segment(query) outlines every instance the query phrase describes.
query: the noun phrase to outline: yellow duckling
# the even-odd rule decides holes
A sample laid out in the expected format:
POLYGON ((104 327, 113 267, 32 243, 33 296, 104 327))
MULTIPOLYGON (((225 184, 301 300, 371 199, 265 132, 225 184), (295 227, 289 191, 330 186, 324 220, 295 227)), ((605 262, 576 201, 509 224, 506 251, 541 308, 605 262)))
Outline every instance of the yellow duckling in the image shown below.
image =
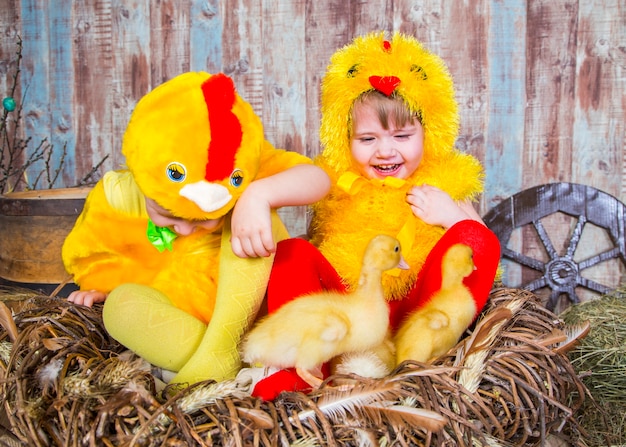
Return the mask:
POLYGON ((445 353, 454 346, 471 323, 476 313, 476 303, 468 288, 463 283, 463 279, 471 274, 475 268, 472 249, 468 246, 463 244, 455 244, 448 249, 442 260, 442 286, 423 307, 411 314, 401 325, 395 336, 396 353, 397 365, 408 359, 424 362, 445 353))
POLYGON ((322 292, 303 296, 287 303, 261 321, 247 336, 242 346, 242 357, 245 362, 254 363, 281 368, 295 367, 299 370, 307 372, 317 371, 317 368, 334 357, 347 352, 367 350, 382 343, 387 333, 389 321, 389 307, 385 299, 382 284, 382 273, 395 267, 408 268, 401 254, 400 244, 393 236, 379 235, 373 238, 366 248, 362 261, 361 273, 358 287, 350 293, 322 292))

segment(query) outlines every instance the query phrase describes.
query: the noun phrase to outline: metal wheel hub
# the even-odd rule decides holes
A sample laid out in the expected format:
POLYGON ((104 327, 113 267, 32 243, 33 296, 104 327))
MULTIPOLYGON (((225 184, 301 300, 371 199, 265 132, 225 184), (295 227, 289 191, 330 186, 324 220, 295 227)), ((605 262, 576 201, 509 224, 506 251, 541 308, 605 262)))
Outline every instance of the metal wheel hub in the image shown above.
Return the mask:
POLYGON ((548 281, 552 287, 556 287, 569 286, 573 287, 577 285, 578 269, 578 265, 569 259, 561 258, 557 258, 546 264, 546 276, 548 281))

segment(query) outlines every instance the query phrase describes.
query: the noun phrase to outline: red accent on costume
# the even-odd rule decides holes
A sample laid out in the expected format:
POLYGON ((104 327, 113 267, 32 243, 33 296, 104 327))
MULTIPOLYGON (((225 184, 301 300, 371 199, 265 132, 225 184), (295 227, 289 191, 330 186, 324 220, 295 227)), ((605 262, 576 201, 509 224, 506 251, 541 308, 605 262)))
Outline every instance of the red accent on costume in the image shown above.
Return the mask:
POLYGON ((325 290, 343 292, 346 288, 337 272, 324 256, 309 241, 299 238, 293 238, 278 242, 273 265, 270 275, 267 292, 268 300, 268 313, 272 313, 284 304, 300 296, 314 292, 325 290))
POLYGON ((387 76, 383 77, 379 76, 369 76, 369 82, 374 88, 387 96, 391 95, 395 89, 401 82, 399 78, 395 76, 387 76))
POLYGON ((242 138, 242 130, 240 122, 232 110, 236 97, 234 84, 232 79, 223 74, 217 74, 212 76, 203 83, 201 87, 205 101, 207 105, 211 138, 208 149, 205 179, 210 182, 223 180, 233 172, 236 154, 241 144, 242 138))
POLYGON ((257 383, 252 393, 255 396, 268 401, 274 400, 282 391, 296 391, 307 392, 311 390, 311 386, 296 374, 294 367, 287 369, 281 370, 257 383))
POLYGON ((470 290, 476 303, 477 311, 476 318, 486 304, 491 289, 500 258, 500 244, 496 235, 484 225, 476 221, 470 220, 464 220, 449 228, 429 253, 413 287, 407 296, 401 300, 390 301, 390 323, 393 330, 397 329, 404 318, 411 312, 423 306, 441 287, 441 278, 442 258, 448 248, 457 243, 462 243, 471 247, 473 251, 473 259, 476 269, 472 274, 465 278, 463 282, 470 290))
MULTIPOLYGON (((390 301, 390 323, 394 332, 408 314, 426 303, 434 293, 441 288, 441 276, 442 258, 449 247, 457 243, 463 243, 473 248, 473 258, 476 270, 463 281, 474 297, 479 314, 486 303, 494 280, 500 257, 500 243, 495 234, 481 223, 471 220, 463 220, 447 230, 430 252, 414 286, 404 299, 390 301)), ((294 238, 278 242, 275 258, 268 285, 268 311, 271 313, 287 302, 305 294, 324 290, 345 291, 346 287, 333 267, 313 245, 306 240, 294 238)), ((292 369, 281 371, 259 382, 252 394, 270 401, 282 391, 304 391, 311 388, 292 369), (294 388, 300 381, 304 383, 304 388, 294 388)))

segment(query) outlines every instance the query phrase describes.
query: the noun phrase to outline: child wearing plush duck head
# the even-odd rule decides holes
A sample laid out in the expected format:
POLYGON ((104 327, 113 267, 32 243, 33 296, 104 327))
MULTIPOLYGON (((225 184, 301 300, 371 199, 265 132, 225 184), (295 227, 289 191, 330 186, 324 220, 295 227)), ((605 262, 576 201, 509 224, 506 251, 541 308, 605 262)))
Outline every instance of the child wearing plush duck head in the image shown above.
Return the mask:
MULTIPOLYGON (((441 59, 428 51, 413 37, 395 33, 390 39, 380 32, 360 37, 334 54, 322 83, 322 118, 320 132, 323 151, 316 161, 329 175, 333 183, 330 193, 314 206, 309 240, 289 239, 279 243, 268 287, 268 311, 272 312, 286 302, 312 291, 353 289, 358 281, 361 256, 368 241, 376 234, 388 234, 400 239, 404 258, 411 265, 409 270, 393 270, 384 274, 383 284, 390 307, 390 327, 394 332, 410 312, 421 307, 441 286, 441 259, 447 248, 461 241, 473 249, 476 269, 464 282, 474 297, 478 314, 485 305, 494 280, 500 256, 500 247, 497 237, 484 224, 472 205, 482 190, 483 169, 476 158, 455 149, 454 144, 458 134, 458 113, 451 76, 441 59)), ((256 385, 254 394, 272 400, 281 390, 302 390, 311 387, 291 370, 282 370, 262 380, 256 385)))
POLYGON ((250 104, 237 93, 233 79, 221 73, 187 72, 168 80, 145 95, 135 107, 124 136, 122 148, 127 168, 107 172, 90 193, 82 213, 63 245, 62 255, 66 268, 80 288, 68 297, 68 301, 87 306, 103 302, 102 317, 107 332, 124 346, 153 365, 173 373, 167 380, 173 384, 191 384, 210 379, 218 381, 232 378, 240 371, 239 340, 255 317, 263 299, 277 241, 288 236, 276 210, 282 206, 306 205, 320 198, 329 190, 328 175, 308 158, 298 153, 276 148, 265 139, 262 123, 250 104))

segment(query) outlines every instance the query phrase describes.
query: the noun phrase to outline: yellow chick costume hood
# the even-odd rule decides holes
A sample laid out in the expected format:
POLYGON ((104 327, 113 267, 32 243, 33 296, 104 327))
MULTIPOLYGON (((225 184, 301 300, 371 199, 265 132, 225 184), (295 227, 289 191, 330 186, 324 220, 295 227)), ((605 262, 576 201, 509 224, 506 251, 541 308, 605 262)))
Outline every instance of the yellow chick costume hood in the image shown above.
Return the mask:
MULTIPOLYGON (((265 291, 272 258, 241 259, 232 254, 228 216, 243 191, 254 179, 269 176, 298 164, 311 163, 309 159, 296 153, 276 149, 264 139, 262 124, 250 105, 237 94, 232 80, 224 75, 193 72, 183 74, 159 86, 140 100, 132 114, 123 141, 123 150, 129 170, 109 171, 87 197, 84 209, 64 244, 62 254, 66 268, 83 291, 93 289, 108 293, 120 284, 134 283, 149 286, 165 294, 174 305, 207 324, 206 335, 197 353, 179 373, 178 382, 193 382, 210 378, 218 380, 235 376, 240 364, 237 346, 241 335, 250 325, 257 312, 265 291), (149 197, 175 217, 190 220, 227 218, 219 230, 212 232, 198 227, 191 235, 179 236, 151 224, 146 211, 145 197, 149 197)), ((275 238, 287 238, 286 231, 274 213, 275 238)))
POLYGON ((333 187, 326 198, 314 205, 311 231, 314 243, 331 263, 350 288, 355 289, 359 276, 359 261, 369 240, 375 235, 381 233, 397 237, 401 242, 404 256, 412 269, 386 273, 383 278, 386 297, 392 299, 401 297, 412 287, 428 253, 443 234, 445 230, 427 224, 415 217, 405 199, 406 192, 411 185, 430 184, 448 192, 454 200, 474 200, 482 190, 482 168, 477 159, 454 149, 459 119, 452 78, 442 60, 428 51, 413 37, 397 33, 387 39, 382 31, 359 37, 333 55, 322 83, 320 136, 323 150, 315 162, 326 170, 333 182, 333 187), (419 116, 424 132, 423 159, 417 170, 406 180, 389 178, 384 181, 360 178, 352 164, 350 144, 351 114, 354 101, 363 93, 375 89, 389 96, 392 92, 400 96, 410 110, 419 116))

